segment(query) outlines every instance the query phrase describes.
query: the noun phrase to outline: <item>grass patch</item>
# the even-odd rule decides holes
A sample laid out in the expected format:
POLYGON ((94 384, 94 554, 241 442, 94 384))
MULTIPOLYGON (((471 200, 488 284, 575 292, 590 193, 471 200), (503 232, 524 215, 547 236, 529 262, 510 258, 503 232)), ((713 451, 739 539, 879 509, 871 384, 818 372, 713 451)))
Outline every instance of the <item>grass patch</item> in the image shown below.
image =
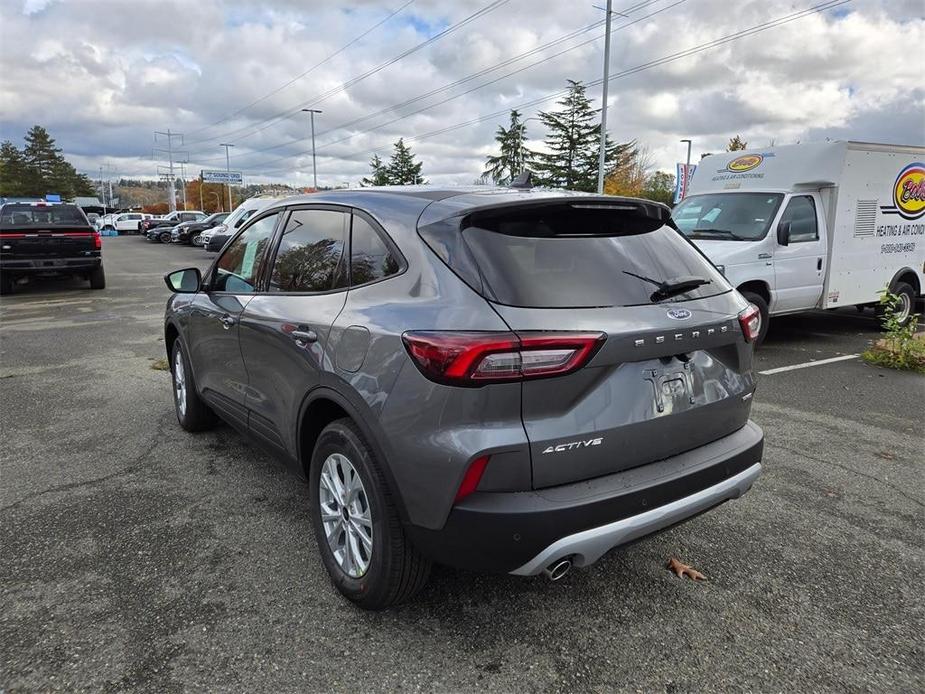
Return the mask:
POLYGON ((166 358, 160 358, 152 361, 150 365, 151 369, 155 370, 164 371, 169 370, 169 364, 166 358))
POLYGON ((913 371, 925 375, 925 334, 919 334, 904 343, 894 343, 888 339, 880 339, 861 355, 863 360, 871 364, 888 368, 913 371))

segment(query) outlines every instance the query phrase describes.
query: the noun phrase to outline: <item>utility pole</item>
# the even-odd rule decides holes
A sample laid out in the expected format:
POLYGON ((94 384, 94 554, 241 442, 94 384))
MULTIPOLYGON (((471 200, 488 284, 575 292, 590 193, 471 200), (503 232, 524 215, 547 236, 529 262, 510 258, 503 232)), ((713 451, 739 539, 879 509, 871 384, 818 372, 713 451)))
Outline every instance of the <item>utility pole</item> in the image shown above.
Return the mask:
POLYGON ((155 131, 155 143, 158 143, 158 134, 162 139, 166 139, 166 149, 160 148, 155 148, 155 152, 167 153, 168 162, 168 170, 166 177, 168 184, 168 200, 170 212, 176 211, 176 194, 174 183, 176 178, 174 172, 174 154, 185 155, 181 163, 188 163, 188 152, 175 152, 172 144, 174 138, 179 138, 181 144, 183 144, 183 135, 179 133, 172 133, 169 128, 167 131, 155 131))
POLYGON ((604 189, 604 182, 607 138, 607 122, 608 100, 610 68, 611 30, 613 12, 612 7, 612 0, 607 0, 606 8, 604 62, 603 71, 602 100, 600 136, 600 147, 598 167, 598 181, 597 190, 598 194, 602 194, 604 189))
MULTIPOLYGON (((236 146, 233 144, 220 143, 219 147, 220 146, 225 147, 226 155, 226 173, 229 174, 229 180, 230 178, 230 148, 236 146)), ((233 210, 232 209, 231 186, 230 179, 227 184, 228 196, 228 201, 229 211, 233 210)))
POLYGON ((103 208, 103 215, 107 215, 106 195, 106 191, 103 182, 103 167, 101 164, 100 169, 100 193, 102 198, 103 208))
POLYGON ((313 186, 317 192, 318 187, 317 176, 316 153, 315 141, 314 118, 315 113, 321 114, 322 110, 312 109, 302 109, 302 112, 306 112, 310 113, 311 127, 312 151, 312 162, 313 182, 313 186))
POLYGON ((188 209, 187 204, 186 181, 185 167, 185 163, 180 163, 182 189, 183 207, 184 211, 188 209))
POLYGON ((202 172, 200 172, 199 180, 199 184, 200 210, 204 212, 203 191, 203 183, 202 172))

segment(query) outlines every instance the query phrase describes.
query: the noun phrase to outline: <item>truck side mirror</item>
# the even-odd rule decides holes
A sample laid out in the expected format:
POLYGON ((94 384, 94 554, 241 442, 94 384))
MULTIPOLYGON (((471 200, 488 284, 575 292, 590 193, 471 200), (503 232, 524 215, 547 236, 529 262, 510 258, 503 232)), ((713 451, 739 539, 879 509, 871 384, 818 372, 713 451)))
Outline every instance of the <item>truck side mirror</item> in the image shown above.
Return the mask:
POLYGON ((783 221, 778 225, 777 232, 777 237, 778 243, 782 246, 788 246, 790 242, 791 226, 791 221, 783 221))

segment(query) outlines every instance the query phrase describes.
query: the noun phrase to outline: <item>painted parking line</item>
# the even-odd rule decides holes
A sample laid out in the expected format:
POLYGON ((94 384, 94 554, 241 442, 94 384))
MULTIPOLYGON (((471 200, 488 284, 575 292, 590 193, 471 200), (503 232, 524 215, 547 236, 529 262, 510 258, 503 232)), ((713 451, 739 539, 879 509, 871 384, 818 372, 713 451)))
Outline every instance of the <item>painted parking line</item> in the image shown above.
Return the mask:
POLYGON ((770 369, 757 372, 761 375, 771 375, 796 370, 842 361, 854 359, 860 357, 860 353, 841 356, 813 361, 787 366, 770 369))

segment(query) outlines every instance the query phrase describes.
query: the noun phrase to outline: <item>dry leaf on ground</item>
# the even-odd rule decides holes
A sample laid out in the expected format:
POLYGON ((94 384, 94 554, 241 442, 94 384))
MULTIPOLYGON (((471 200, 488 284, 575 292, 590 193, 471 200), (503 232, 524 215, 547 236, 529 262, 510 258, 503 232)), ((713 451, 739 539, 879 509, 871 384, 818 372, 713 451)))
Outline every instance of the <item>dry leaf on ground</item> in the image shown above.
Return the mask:
POLYGON ((706 580, 706 577, 701 573, 692 567, 681 562, 678 559, 671 557, 668 562, 666 568, 674 572, 678 577, 682 577, 686 576, 695 581, 706 580))

